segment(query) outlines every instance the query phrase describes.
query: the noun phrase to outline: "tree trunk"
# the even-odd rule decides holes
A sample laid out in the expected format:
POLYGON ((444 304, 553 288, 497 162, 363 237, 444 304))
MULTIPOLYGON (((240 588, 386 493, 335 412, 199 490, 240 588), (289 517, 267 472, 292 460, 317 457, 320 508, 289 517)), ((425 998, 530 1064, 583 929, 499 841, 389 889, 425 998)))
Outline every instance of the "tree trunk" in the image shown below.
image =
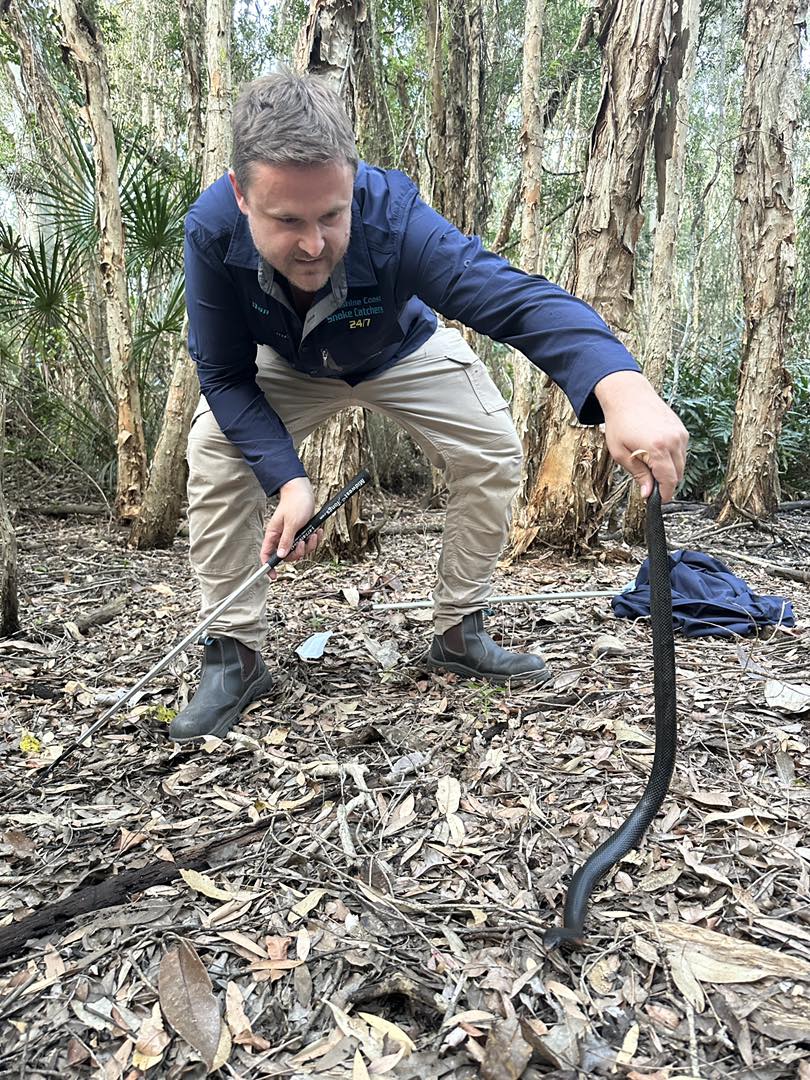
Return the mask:
MULTIPOLYGON (((41 136, 36 140, 42 151, 42 163, 45 168, 59 168, 65 161, 64 148, 64 123, 61 103, 45 67, 41 56, 42 46, 34 14, 26 3, 16 0, 12 3, 0 6, 3 13, 2 25, 18 49, 20 78, 30 107, 20 102, 22 115, 29 113, 37 118, 33 134, 41 136)), ((12 91, 16 91, 17 85, 12 73, 7 80, 12 91)))
POLYGON ((366 18, 356 23, 355 50, 355 62, 350 71, 356 136, 360 153, 364 159, 377 166, 391 168, 397 164, 396 148, 386 101, 387 89, 383 81, 385 66, 381 44, 377 32, 375 10, 373 4, 366 4, 366 18))
MULTIPOLYGON (((538 87, 540 82, 543 22, 545 11, 545 0, 527 0, 525 19, 522 82, 522 123, 520 142, 522 160, 520 194, 522 208, 519 265, 527 274, 541 273, 540 257, 543 211, 541 198, 544 125, 544 111, 538 99, 538 87)), ((539 459, 543 440, 540 412, 542 403, 548 392, 549 382, 525 356, 514 351, 514 389, 512 403, 512 415, 523 449, 523 460, 521 488, 513 504, 513 518, 516 530, 521 530, 531 523, 525 516, 528 494, 534 488, 535 464, 539 459)))
POLYGON ((5 391, 0 387, 0 637, 12 634, 19 630, 17 584, 16 538, 12 523, 6 507, 3 491, 3 464, 5 433, 5 391))
POLYGON ((105 53, 99 29, 78 0, 58 0, 67 43, 85 93, 85 111, 92 137, 99 232, 100 263, 107 306, 107 319, 110 359, 117 404, 117 474, 116 511, 121 519, 131 519, 137 515, 142 500, 146 474, 145 441, 135 369, 126 276, 123 229, 118 181, 118 161, 111 115, 105 53))
MULTIPOLYGON (((602 0, 593 11, 601 20, 598 38, 603 56, 602 95, 594 127, 583 195, 575 229, 573 271, 568 286, 571 291, 594 306, 626 345, 632 342, 635 246, 642 226, 642 201, 646 155, 670 44, 670 31, 674 0, 602 0)), ((513 554, 523 553, 536 540, 567 549, 585 547, 600 525, 600 510, 607 491, 611 465, 600 433, 578 425, 562 392, 556 386, 549 394, 542 415, 546 446, 526 508, 526 528, 513 531, 513 554)))
MULTIPOLYGON (((696 49, 698 36, 700 0, 682 0, 673 17, 673 43, 664 76, 662 102, 654 127, 654 144, 657 185, 657 213, 649 301, 648 327, 644 355, 644 373, 659 393, 662 388, 672 347, 673 332, 672 319, 675 295, 676 248, 683 201, 689 105, 694 75, 696 49)), ((643 540, 645 507, 638 486, 634 484, 631 488, 624 524, 624 539, 632 544, 643 540)))
MULTIPOLYGON (((201 9, 204 0, 179 0, 179 12, 182 41, 184 75, 187 103, 187 150, 189 162, 201 167, 204 152, 205 132, 203 127, 201 102, 203 90, 202 52, 201 43, 203 16, 201 9)), ((230 57, 229 51, 226 54, 228 64, 230 57)), ((226 24, 230 29, 230 20, 226 24)), ((230 76, 226 82, 230 85, 230 76)))
MULTIPOLYGON (((196 369, 187 349, 188 323, 186 316, 169 387, 160 434, 151 465, 148 487, 141 512, 132 529, 130 544, 139 549, 171 547, 177 531, 187 475, 185 452, 192 416, 199 398, 199 385, 196 369)), ((203 190, 221 176, 228 166, 231 137, 231 77, 230 46, 233 0, 208 0, 206 11, 205 40, 209 83, 204 142, 198 160, 203 190)), ((189 99, 187 139, 190 150, 200 145, 201 113, 199 74, 199 40, 195 46, 190 40, 184 43, 184 58, 189 99)), ((194 0, 182 0, 181 13, 188 22, 189 32, 200 25, 193 17, 194 0)))
MULTIPOLYGON (((342 95, 350 114, 355 114, 350 92, 351 84, 350 74, 355 50, 358 25, 367 17, 363 0, 310 0, 310 11, 296 45, 295 67, 300 71, 319 75, 338 93, 342 95)), ((337 492, 359 471, 367 443, 365 415, 360 408, 342 411, 323 424, 304 441, 301 448, 302 461, 315 489, 316 505, 320 505, 337 492)), ((368 531, 359 530, 356 525, 362 518, 362 496, 356 495, 327 521, 320 550, 321 554, 355 557, 367 549, 368 531)))
POLYGON ((738 516, 761 518, 774 515, 780 496, 777 447, 782 421, 791 401, 791 382, 784 362, 794 313, 796 256, 792 154, 799 111, 799 0, 746 0, 744 11, 744 81, 740 138, 735 166, 735 196, 739 205, 738 232, 745 317, 737 399, 724 496, 718 520, 727 521, 738 516))
MULTIPOLYGON (((483 8, 479 0, 427 0, 426 9, 428 59, 431 96, 430 128, 428 137, 429 201, 434 208, 466 235, 482 233, 487 212, 488 199, 484 165, 484 142, 482 132, 485 103, 485 42, 483 8)), ((432 507, 443 506, 446 490, 443 473, 431 466, 432 486, 425 505, 432 507)), ((480 337, 467 327, 451 321, 477 353, 481 351, 480 337)))

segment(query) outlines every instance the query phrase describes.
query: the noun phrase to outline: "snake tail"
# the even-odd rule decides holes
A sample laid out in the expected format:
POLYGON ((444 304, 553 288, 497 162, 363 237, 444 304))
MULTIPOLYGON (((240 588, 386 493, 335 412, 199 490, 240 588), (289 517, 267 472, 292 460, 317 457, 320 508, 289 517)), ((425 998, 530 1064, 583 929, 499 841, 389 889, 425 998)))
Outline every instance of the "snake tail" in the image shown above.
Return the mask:
POLYGON ((603 877, 631 850, 639 846, 650 824, 660 808, 667 793, 675 764, 677 743, 676 679, 670 572, 659 490, 656 482, 646 505, 646 528, 650 568, 652 641, 653 645, 655 721, 655 747, 652 769, 642 797, 624 823, 606 839, 575 873, 566 896, 562 927, 549 927, 544 936, 544 945, 548 950, 564 944, 579 945, 584 943, 583 929, 591 894, 603 877))

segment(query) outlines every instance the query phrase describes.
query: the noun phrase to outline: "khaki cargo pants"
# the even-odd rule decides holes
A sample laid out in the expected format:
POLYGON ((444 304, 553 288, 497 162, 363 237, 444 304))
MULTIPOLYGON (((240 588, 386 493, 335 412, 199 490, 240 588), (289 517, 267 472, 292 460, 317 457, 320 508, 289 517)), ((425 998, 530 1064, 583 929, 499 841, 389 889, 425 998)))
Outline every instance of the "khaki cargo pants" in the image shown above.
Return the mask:
MULTIPOLYGON (((393 418, 405 428, 435 467, 443 469, 449 493, 437 585, 433 593, 435 631, 441 634, 467 614, 483 608, 490 593, 490 579, 507 535, 511 503, 520 481, 521 449, 507 405, 482 363, 455 329, 441 326, 425 345, 381 374, 353 387, 339 379, 316 379, 296 372, 269 347, 259 346, 257 353, 258 383, 297 445, 320 424, 344 407, 360 406, 393 418)), ((190 558, 200 584, 202 618, 257 567, 264 530, 266 497, 255 475, 238 450, 222 433, 203 397, 193 419, 188 443, 190 558)), ((235 638, 258 650, 266 637, 266 583, 261 580, 216 621, 209 632, 235 638)))

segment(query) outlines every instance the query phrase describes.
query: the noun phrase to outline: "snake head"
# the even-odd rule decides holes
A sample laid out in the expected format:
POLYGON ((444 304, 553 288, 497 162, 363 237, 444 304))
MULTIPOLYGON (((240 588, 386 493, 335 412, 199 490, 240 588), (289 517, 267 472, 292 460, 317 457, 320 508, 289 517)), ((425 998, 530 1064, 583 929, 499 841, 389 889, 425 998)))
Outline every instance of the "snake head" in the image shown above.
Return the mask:
POLYGON ((547 951, 554 950, 564 945, 573 946, 571 947, 584 945, 584 939, 581 927, 577 928, 565 927, 552 927, 545 931, 543 938, 543 943, 547 951))

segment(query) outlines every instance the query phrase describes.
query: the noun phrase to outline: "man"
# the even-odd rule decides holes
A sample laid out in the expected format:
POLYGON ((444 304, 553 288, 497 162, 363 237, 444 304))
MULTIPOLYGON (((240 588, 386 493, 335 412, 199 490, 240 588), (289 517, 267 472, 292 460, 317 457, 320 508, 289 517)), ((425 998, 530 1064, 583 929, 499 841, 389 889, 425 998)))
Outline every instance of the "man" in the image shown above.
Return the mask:
MULTIPOLYGON (((463 235, 421 200, 414 185, 399 172, 374 169, 358 161, 352 129, 339 98, 317 79, 280 72, 247 85, 234 108, 233 169, 205 191, 190 210, 186 224, 186 290, 192 352, 203 391, 189 437, 189 513, 191 560, 201 585, 203 616, 239 584, 254 566, 275 550, 293 560, 314 551, 318 537, 290 553, 293 536, 315 511, 312 488, 294 448, 317 426, 341 408, 358 404, 397 419, 445 475, 449 496, 434 602, 435 634, 428 657, 431 667, 500 682, 542 682, 549 677, 543 658, 502 649, 484 632, 482 617, 492 573, 507 535, 510 505, 520 480, 521 449, 506 404, 480 361, 457 332, 438 323, 435 312, 519 349, 562 386, 582 423, 604 423, 608 449, 648 493, 655 475, 667 500, 683 474, 687 435, 680 422, 640 373, 634 360, 591 308, 543 278, 526 275, 463 235), (261 539, 267 495, 279 501, 261 539)), ((197 694, 171 724, 170 736, 179 741, 227 733, 246 704, 273 685, 260 653, 266 632, 266 584, 262 580, 212 625, 197 694)))

